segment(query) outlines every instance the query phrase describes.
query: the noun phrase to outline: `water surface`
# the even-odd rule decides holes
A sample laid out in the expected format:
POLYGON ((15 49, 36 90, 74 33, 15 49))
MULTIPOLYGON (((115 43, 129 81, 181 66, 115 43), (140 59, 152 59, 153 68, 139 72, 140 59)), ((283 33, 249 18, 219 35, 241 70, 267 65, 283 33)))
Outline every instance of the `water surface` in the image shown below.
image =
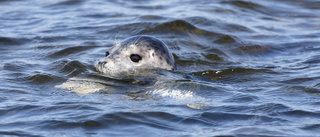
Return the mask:
POLYGON ((93 0, 66 0, 52 1, 30 0, 25 1, 11 0, 0 0, 0 7, 0 117, 0 134, 11 136, 243 136, 319 136, 320 130, 320 21, 320 2, 316 0, 245 0, 205 0, 201 1, 193 0, 184 1, 120 0, 115 1, 93 0), (121 78, 109 77, 96 72, 94 66, 104 56, 107 49, 124 39, 136 35, 151 35, 163 41, 173 53, 177 64, 177 71, 164 73, 155 78, 142 77, 132 78, 121 78), (81 78, 83 83, 94 80, 99 81, 108 88, 87 94, 77 93, 55 87, 73 78, 81 78))

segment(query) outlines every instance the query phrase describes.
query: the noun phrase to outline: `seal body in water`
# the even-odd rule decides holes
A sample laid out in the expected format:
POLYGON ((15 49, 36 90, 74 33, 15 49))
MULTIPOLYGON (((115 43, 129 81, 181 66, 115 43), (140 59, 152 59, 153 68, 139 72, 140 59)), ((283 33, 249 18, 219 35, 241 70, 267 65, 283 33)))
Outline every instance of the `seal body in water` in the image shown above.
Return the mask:
POLYGON ((106 57, 99 61, 96 65, 96 70, 103 73, 111 75, 138 75, 145 70, 165 69, 168 70, 175 70, 175 62, 172 54, 164 43, 157 39, 153 37, 147 36, 135 36, 124 40, 118 44, 109 49, 106 53, 106 57))
MULTIPOLYGON (((73 92, 83 94, 91 93, 99 91, 102 93, 113 94, 121 94, 126 95, 125 100, 128 96, 133 100, 138 99, 157 100, 159 96, 154 98, 151 94, 156 94, 165 97, 177 99, 180 101, 186 101, 188 107, 196 109, 208 108, 204 105, 191 103, 194 101, 197 102, 204 100, 204 98, 197 96, 191 91, 186 90, 184 86, 187 82, 185 84, 185 78, 171 73, 153 73, 155 71, 147 71, 150 70, 156 70, 160 69, 171 70, 176 70, 175 63, 172 54, 164 43, 154 37, 146 36, 134 36, 123 41, 110 48, 106 53, 106 57, 100 60, 96 65, 96 70, 107 75, 108 76, 95 75, 98 73, 93 73, 90 75, 85 75, 81 77, 76 77, 68 79, 67 81, 55 87, 73 92), (184 88, 181 90, 178 88, 180 87, 184 88), (133 78, 129 76, 134 76, 133 78)), ((109 99, 114 99, 114 96, 109 99)))

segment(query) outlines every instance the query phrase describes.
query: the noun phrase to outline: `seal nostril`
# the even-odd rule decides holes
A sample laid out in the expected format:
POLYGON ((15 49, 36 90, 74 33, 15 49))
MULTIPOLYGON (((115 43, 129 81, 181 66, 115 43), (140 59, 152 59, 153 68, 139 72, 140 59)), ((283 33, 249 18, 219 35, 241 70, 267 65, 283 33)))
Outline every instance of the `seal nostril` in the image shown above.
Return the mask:
POLYGON ((98 62, 98 65, 102 65, 102 66, 106 64, 108 62, 104 61, 102 62, 98 62))

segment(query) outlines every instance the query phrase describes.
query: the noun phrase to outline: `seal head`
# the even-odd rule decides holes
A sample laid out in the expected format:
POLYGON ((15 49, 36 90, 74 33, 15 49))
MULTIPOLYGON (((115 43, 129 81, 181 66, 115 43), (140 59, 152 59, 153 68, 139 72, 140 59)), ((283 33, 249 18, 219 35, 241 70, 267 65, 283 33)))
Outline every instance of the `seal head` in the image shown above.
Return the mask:
POLYGON ((111 75, 137 75, 141 74, 145 70, 165 69, 168 70, 175 70, 175 62, 172 54, 164 43, 157 39, 153 37, 147 36, 135 36, 127 39, 109 49, 106 53, 106 57, 96 64, 96 70, 103 73, 111 75))

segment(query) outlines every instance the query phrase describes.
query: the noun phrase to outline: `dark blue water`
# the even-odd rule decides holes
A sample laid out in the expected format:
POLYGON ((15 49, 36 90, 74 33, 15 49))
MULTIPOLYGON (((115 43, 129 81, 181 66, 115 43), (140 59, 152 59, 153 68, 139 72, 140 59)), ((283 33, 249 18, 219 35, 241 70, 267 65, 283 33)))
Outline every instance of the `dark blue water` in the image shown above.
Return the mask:
POLYGON ((22 1, 16 0, 0 0, 0 10, 0 136, 7 136, 320 136, 320 1, 316 0, 216 0, 160 1, 144 0, 140 1, 130 0, 105 1, 101 0, 63 0, 53 1, 31 0, 22 1), (174 55, 178 70, 148 77, 119 78, 106 76, 95 71, 94 65, 104 56, 107 49, 124 39, 136 35, 151 35, 165 42, 174 55), (82 87, 68 90, 58 87, 71 80, 76 81, 69 87, 82 87))

